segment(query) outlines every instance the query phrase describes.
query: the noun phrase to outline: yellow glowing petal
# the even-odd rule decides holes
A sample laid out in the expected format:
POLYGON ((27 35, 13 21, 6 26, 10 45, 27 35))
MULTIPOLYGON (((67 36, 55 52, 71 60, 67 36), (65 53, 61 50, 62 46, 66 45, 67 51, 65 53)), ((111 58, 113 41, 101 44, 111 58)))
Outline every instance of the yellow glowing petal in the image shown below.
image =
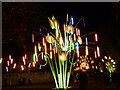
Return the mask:
POLYGON ((54 42, 54 38, 51 36, 49 35, 45 37, 46 41, 49 43, 53 43, 54 42))
POLYGON ((82 44, 82 40, 80 36, 79 35, 77 40, 79 44, 82 44))

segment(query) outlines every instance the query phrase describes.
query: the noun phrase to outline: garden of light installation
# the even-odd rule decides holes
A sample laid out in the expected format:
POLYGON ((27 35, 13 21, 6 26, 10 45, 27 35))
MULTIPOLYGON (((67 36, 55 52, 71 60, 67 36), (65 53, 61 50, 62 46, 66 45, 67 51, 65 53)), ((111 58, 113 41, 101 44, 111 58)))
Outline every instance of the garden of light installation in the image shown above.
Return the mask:
MULTIPOLYGON (((82 71, 86 72, 89 70, 96 69, 103 73, 105 68, 106 69, 110 72, 110 74, 115 71, 116 67, 116 62, 109 56, 105 56, 100 60, 98 64, 94 62, 96 62, 97 58, 100 58, 100 49, 98 45, 97 44, 99 40, 96 32, 91 32, 87 34, 81 36, 81 29, 77 28, 81 21, 83 24, 85 29, 84 17, 81 17, 79 21, 75 24, 74 25, 74 20, 72 16, 69 18, 68 13, 66 17, 66 22, 60 27, 58 22, 54 16, 51 18, 48 17, 48 20, 53 32, 51 32, 42 26, 40 27, 46 31, 46 35, 41 32, 41 29, 40 31, 39 35, 43 37, 39 39, 41 41, 37 42, 35 40, 35 33, 32 34, 32 41, 34 44, 34 48, 33 46, 34 51, 32 60, 28 61, 27 58, 28 58, 26 53, 24 56, 23 56, 21 61, 22 61, 21 65, 18 65, 18 64, 14 62, 14 60, 11 55, 8 55, 8 59, 5 66, 6 72, 9 72, 11 66, 13 71, 14 70, 18 67, 21 71, 25 71, 27 67, 28 68, 30 69, 34 68, 39 65, 39 69, 41 69, 48 64, 52 73, 55 83, 56 88, 68 88, 69 86, 70 78, 72 70, 75 72, 79 71, 83 70, 82 71), (91 40, 95 40, 93 42, 89 41, 89 36, 92 36, 93 39, 91 40), (93 43, 94 47, 90 47, 93 43), (52 33, 55 32, 55 34, 52 33), (42 62, 43 60, 44 62, 44 63, 42 62), (28 64, 28 65, 25 64, 29 63, 28 64), (89 54, 92 53, 94 54, 89 54), (83 51, 84 49, 84 53, 83 51)), ((0 58, 0 63, 4 62, 4 58, 0 58)), ((84 31, 84 30, 82 31, 83 33, 84 31)))

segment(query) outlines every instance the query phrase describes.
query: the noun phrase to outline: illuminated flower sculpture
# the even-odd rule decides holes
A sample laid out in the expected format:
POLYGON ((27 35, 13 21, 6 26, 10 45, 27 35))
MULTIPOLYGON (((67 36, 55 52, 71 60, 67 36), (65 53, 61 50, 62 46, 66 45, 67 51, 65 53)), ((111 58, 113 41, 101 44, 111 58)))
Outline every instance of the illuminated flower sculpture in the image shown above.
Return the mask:
POLYGON ((110 73, 114 72, 116 68, 116 64, 115 60, 114 60, 109 56, 110 57, 104 56, 103 60, 102 58, 101 61, 105 63, 105 67, 110 73))
MULTIPOLYGON (((80 33, 80 29, 76 28, 76 27, 80 21, 84 19, 83 17, 79 20, 77 24, 74 27, 73 17, 70 18, 70 23, 68 20, 68 13, 67 15, 66 24, 64 24, 62 30, 60 30, 60 27, 58 22, 53 15, 51 20, 48 16, 48 18, 49 22, 52 29, 55 30, 55 35, 51 32, 49 30, 49 34, 43 36, 42 40, 42 44, 41 45, 39 41, 38 48, 39 49, 35 48, 34 60, 39 61, 38 59, 40 58, 46 62, 45 64, 40 64, 40 66, 44 66, 48 63, 50 67, 55 83, 57 89, 61 88, 64 89, 69 88, 69 82, 72 68, 75 63, 80 56, 80 46, 83 44, 82 39, 85 36, 87 40, 87 35, 81 36, 80 33), (76 56, 78 57, 75 57, 76 56)), ((86 39, 86 51, 86 55, 88 55, 88 42, 86 39)), ((34 37, 32 37, 32 41, 34 41, 34 37)), ((95 33, 90 33, 93 34, 95 33)), ((96 50, 97 52, 97 47, 96 50)))

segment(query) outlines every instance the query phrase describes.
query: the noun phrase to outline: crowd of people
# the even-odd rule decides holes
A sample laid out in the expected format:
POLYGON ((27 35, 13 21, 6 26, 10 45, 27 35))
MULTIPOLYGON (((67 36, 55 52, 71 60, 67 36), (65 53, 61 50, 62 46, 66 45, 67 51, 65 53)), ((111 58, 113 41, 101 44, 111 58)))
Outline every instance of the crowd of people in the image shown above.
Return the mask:
POLYGON ((115 72, 111 73, 107 71, 101 73, 97 71, 96 71, 92 73, 84 72, 85 71, 81 71, 77 72, 74 72, 74 83, 79 83, 79 87, 81 90, 85 90, 85 88, 87 88, 89 83, 87 82, 89 82, 89 78, 91 78, 92 77, 96 85, 98 85, 98 89, 100 87, 99 84, 99 83, 103 83, 104 87, 111 87, 111 85, 113 85, 117 88, 120 88, 120 72, 115 72))

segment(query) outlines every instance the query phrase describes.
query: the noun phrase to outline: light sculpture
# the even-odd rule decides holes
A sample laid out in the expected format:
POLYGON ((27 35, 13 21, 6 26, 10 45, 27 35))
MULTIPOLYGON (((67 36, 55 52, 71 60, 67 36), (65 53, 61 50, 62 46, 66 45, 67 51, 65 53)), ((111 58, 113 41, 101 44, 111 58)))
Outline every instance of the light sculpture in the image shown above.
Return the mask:
MULTIPOLYGON (((51 70, 55 83, 56 88, 59 89, 64 89, 69 88, 70 77, 73 65, 77 62, 77 58, 81 57, 80 56, 80 49, 83 43, 82 40, 83 36, 81 36, 80 31, 78 28, 76 28, 79 22, 83 19, 84 19, 83 17, 79 20, 77 24, 74 27, 74 21, 72 16, 70 20, 68 20, 69 18, 68 13, 66 19, 66 24, 64 24, 62 30, 60 30, 60 27, 58 22, 53 15, 52 18, 49 18, 48 16, 49 23, 52 29, 55 30, 55 34, 54 34, 43 27, 43 28, 49 32, 50 33, 45 36, 44 34, 41 42, 38 42, 38 47, 39 48, 35 48, 35 53, 33 54, 37 57, 34 57, 34 61, 35 59, 37 62, 41 60, 45 60, 45 64, 43 64, 39 63, 41 69, 41 66, 43 66, 47 65, 47 62, 49 65, 51 70), (38 59, 38 57, 42 59, 39 60, 38 59), (77 57, 74 56, 76 55, 77 57), (75 59, 76 57, 76 61, 75 59), (39 50, 36 50, 37 49, 39 50)), ((88 54, 88 41, 86 37, 86 54, 87 56, 88 54)), ((89 69, 88 63, 86 68, 89 69)), ((89 35, 88 33, 85 37, 88 35, 89 35)), ((33 38, 32 41, 34 41, 33 38)), ((34 46, 36 47, 36 45, 34 46)))

